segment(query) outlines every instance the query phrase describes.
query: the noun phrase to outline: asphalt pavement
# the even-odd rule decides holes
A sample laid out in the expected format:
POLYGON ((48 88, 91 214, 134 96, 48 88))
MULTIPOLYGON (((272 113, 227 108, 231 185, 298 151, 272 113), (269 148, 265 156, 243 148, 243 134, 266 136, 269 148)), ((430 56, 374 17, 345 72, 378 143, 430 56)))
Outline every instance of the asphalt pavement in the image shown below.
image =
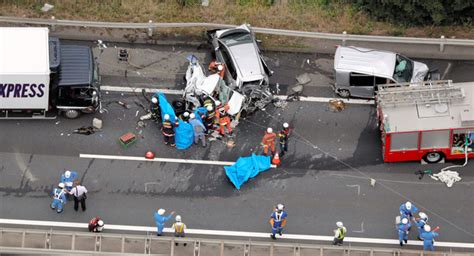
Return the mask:
MULTIPOLYGON (((394 222, 400 204, 409 200, 429 215, 432 226, 441 226, 439 241, 473 242, 474 234, 473 164, 457 170, 463 179, 450 188, 427 177, 419 181, 414 172, 421 169, 438 170, 448 164, 422 166, 418 163, 402 163, 386 164, 382 162, 380 136, 376 126, 374 106, 349 104, 343 112, 333 112, 326 103, 304 102, 290 102, 286 108, 269 107, 241 121, 236 130, 235 147, 228 147, 225 141, 213 141, 208 147, 192 146, 189 150, 179 151, 164 145, 158 126, 149 120, 143 128, 137 125, 138 117, 145 113, 135 102, 146 102, 140 94, 103 92, 104 107, 108 111, 70 120, 59 117, 54 120, 1 120, 0 125, 1 134, 0 163, 0 218, 6 218, 85 222, 97 214, 111 224, 154 225, 153 212, 162 207, 180 213, 189 228, 269 232, 267 220, 275 204, 281 202, 286 205, 289 215, 287 233, 331 235, 337 221, 342 220, 348 228, 348 236, 361 237, 397 238, 394 222), (282 158, 282 167, 266 171, 236 190, 226 177, 223 166, 91 159, 79 158, 79 154, 142 156, 149 150, 153 150, 157 157, 222 161, 233 161, 259 151, 259 143, 266 127, 279 128, 283 122, 289 122, 295 129, 290 141, 289 154, 282 158), (76 169, 82 182, 90 190, 87 212, 74 212, 70 201, 62 214, 57 214, 49 209, 51 189, 59 182, 60 173, 67 169, 76 169), (103 130, 87 136, 72 133, 79 127, 91 125, 93 116, 102 119, 104 123, 103 130), (117 139, 126 132, 133 132, 139 135, 138 141, 128 149, 121 147, 117 139), (117 100, 129 103, 130 110, 118 105, 117 100), (377 180, 375 187, 370 186, 369 178, 377 180)), ((111 52, 108 69, 103 64, 103 83, 109 85, 138 87, 143 86, 180 89, 180 74, 187 66, 183 57, 196 49, 154 46, 144 49, 156 51, 166 57, 159 68, 156 63, 137 70, 117 61, 111 52), (161 70, 159 80, 150 80, 154 70, 161 70), (123 64, 128 72, 127 78, 117 73, 123 64)), ((330 56, 271 52, 266 54, 275 69, 272 84, 280 83, 283 94, 296 82, 295 75, 306 72, 311 73, 312 81, 304 90, 311 96, 332 95, 327 81, 331 81, 330 56)), ((469 69, 470 62, 455 63, 446 76, 469 69)), ((145 65, 146 60, 138 58, 137 65, 145 65)), ((199 54, 205 59, 209 57, 204 50, 199 54)), ((463 73, 464 80, 473 74, 463 73)), ((416 232, 412 232, 409 237, 414 240, 416 232)))

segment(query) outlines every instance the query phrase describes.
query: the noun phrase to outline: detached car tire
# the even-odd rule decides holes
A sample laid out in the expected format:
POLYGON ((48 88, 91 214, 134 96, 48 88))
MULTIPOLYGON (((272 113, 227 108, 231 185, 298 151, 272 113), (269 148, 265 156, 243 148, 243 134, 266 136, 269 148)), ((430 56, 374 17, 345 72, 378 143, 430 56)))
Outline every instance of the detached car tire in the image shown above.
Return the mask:
POLYGON ((422 158, 428 163, 437 163, 444 159, 444 154, 440 152, 429 152, 422 158))
POLYGON ((67 110, 63 112, 64 116, 69 119, 75 119, 79 117, 81 113, 77 110, 67 110))

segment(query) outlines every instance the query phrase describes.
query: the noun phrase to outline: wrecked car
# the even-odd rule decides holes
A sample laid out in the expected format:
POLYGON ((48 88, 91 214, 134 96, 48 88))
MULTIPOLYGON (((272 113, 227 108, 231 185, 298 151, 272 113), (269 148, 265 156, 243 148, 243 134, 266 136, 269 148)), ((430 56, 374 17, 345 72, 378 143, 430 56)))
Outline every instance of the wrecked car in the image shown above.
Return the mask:
POLYGON ((340 96, 346 98, 351 97, 374 98, 377 89, 377 85, 393 83, 397 84, 402 83, 414 83, 426 80, 439 80, 439 74, 435 71, 429 71, 428 67, 426 64, 412 60, 400 54, 392 52, 349 46, 338 46, 335 55, 334 63, 335 77, 334 91, 340 96))

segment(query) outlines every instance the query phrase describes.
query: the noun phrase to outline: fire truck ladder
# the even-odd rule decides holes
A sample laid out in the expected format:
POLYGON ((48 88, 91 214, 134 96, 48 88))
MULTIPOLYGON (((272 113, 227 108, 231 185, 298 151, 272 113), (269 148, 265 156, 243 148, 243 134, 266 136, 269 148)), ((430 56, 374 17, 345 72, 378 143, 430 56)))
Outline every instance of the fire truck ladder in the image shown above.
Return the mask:
POLYGON ((448 103, 453 100, 459 100, 464 98, 465 94, 463 89, 453 85, 451 80, 441 80, 439 81, 427 81, 416 83, 390 84, 382 85, 378 85, 377 103, 383 106, 393 104, 393 105, 410 104, 448 103))

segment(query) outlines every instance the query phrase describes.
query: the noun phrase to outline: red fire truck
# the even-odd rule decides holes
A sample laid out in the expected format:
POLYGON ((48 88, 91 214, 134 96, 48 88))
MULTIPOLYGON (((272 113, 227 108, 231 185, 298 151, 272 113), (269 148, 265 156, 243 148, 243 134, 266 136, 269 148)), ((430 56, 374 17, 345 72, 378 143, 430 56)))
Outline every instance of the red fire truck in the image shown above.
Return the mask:
POLYGON ((428 163, 436 163, 443 160, 460 159, 467 157, 474 157, 474 112, 473 108, 474 102, 474 82, 464 83, 452 83, 452 81, 434 81, 429 82, 379 85, 376 99, 377 105, 377 112, 382 141, 383 158, 385 162, 418 161, 423 160, 428 163))

